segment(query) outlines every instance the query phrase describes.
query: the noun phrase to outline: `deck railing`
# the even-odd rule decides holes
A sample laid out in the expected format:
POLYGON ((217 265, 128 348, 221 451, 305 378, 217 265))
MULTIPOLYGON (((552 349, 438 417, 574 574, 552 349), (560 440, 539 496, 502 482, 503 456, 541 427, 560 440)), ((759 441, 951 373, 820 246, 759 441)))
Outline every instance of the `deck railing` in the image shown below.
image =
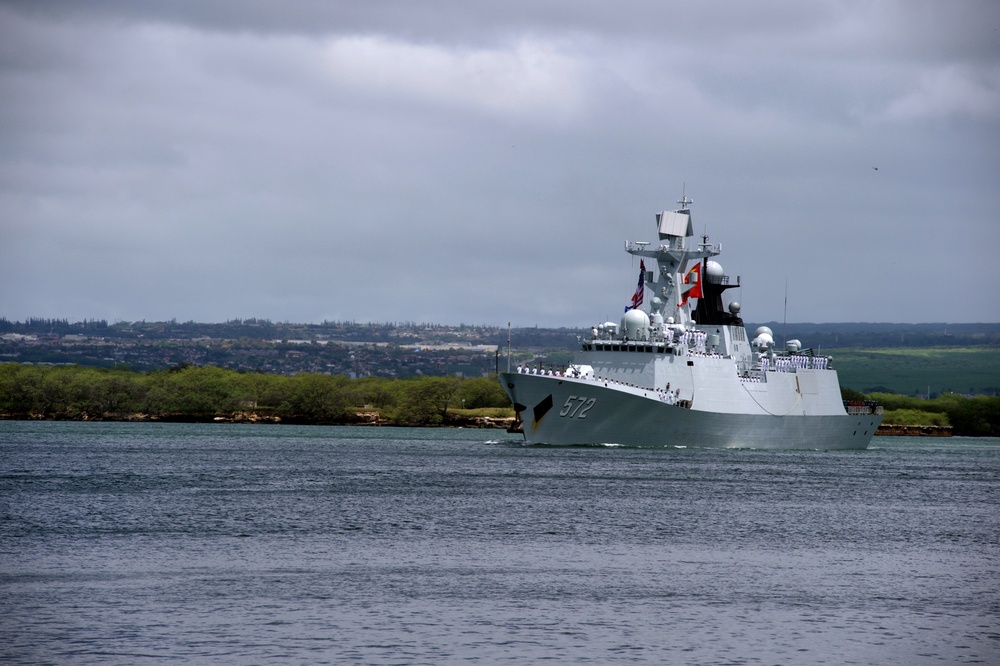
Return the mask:
POLYGON ((883 414, 883 407, 872 401, 844 401, 844 405, 849 415, 857 415, 861 416, 875 414, 883 414))

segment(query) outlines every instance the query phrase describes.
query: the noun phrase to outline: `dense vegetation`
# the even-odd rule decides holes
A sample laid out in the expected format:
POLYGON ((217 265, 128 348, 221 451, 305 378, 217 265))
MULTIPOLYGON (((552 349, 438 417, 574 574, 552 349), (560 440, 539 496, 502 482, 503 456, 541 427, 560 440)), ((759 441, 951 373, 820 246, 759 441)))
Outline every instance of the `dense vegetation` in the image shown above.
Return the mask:
POLYGON ((884 407, 884 424, 950 426, 955 436, 1000 437, 1000 397, 990 396, 965 397, 952 393, 946 393, 930 399, 881 392, 863 393, 849 389, 842 389, 843 397, 849 400, 874 400, 884 407))
POLYGON ((883 405, 885 412, 884 422, 902 425, 950 425, 953 429, 953 434, 964 436, 1000 436, 1000 397, 980 396, 968 398, 952 393, 946 393, 930 400, 887 393, 872 393, 867 396, 883 405))
MULTIPOLYGON (((376 415, 380 421, 398 425, 443 425, 458 413, 469 414, 473 409, 491 416, 512 415, 509 401, 494 377, 423 377, 407 379, 364 378, 352 380, 340 375, 302 373, 294 376, 241 372, 215 367, 178 366, 165 371, 143 372, 75 366, 41 366, 10 363, 0 365, 0 415, 17 418, 113 420, 148 417, 169 420, 211 420, 218 417, 250 416, 296 423, 350 423, 367 419, 358 414, 376 415)), ((886 424, 952 426, 954 435, 979 436, 1000 436, 1000 397, 964 397, 948 393, 930 400, 887 393, 864 394, 845 388, 845 399, 874 399, 886 409, 886 424)))
POLYGON ((243 414, 300 423, 355 423, 359 411, 377 415, 381 420, 400 425, 441 425, 449 419, 449 410, 491 410, 491 415, 512 414, 508 400, 495 378, 425 377, 395 380, 371 377, 353 380, 340 375, 302 374, 292 376, 258 373, 245 373, 214 367, 179 367, 147 373, 76 366, 41 366, 0 363, 0 414, 15 418, 118 420, 145 415, 167 420, 206 420, 243 414))

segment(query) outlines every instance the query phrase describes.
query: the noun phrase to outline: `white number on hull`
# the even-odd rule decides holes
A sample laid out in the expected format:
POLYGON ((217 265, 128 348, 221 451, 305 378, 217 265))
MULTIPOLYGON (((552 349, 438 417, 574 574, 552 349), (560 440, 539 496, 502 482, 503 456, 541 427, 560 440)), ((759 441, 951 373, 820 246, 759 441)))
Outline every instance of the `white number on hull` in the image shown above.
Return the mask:
POLYGON ((589 398, 582 396, 578 396, 570 395, 560 412, 560 417, 578 418, 582 419, 586 418, 586 413, 593 407, 596 402, 596 398, 589 398))

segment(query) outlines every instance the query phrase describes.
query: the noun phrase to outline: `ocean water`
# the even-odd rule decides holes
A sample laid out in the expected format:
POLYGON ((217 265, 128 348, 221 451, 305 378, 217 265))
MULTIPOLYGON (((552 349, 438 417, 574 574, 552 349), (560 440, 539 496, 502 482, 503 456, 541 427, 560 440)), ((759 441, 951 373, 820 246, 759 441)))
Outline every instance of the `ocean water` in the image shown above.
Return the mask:
POLYGON ((503 431, 273 426, 0 422, 0 664, 174 663, 257 664, 637 663, 660 664, 1000 664, 1000 439, 876 438, 867 452, 525 447, 503 431))

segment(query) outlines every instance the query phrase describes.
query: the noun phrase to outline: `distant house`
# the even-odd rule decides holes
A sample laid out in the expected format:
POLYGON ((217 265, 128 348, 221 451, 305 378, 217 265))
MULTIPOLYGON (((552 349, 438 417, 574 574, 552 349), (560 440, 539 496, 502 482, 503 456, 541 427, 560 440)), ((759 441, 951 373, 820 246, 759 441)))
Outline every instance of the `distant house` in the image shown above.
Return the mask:
POLYGON ((14 342, 37 341, 37 336, 33 335, 20 334, 16 333, 8 333, 1 336, 0 335, 0 339, 7 341, 14 342))

